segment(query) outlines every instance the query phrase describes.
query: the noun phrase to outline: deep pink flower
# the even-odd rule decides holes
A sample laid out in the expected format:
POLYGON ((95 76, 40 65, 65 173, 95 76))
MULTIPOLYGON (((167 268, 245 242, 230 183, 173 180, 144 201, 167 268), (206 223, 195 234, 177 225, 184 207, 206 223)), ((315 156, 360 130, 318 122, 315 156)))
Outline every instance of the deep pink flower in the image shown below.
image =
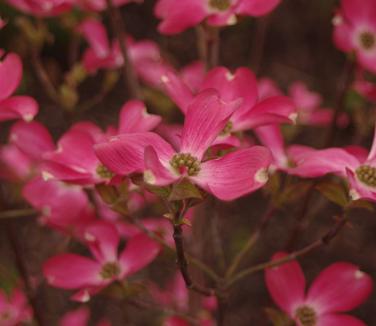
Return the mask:
MULTIPOLYGON (((304 125, 325 126, 331 124, 333 118, 334 110, 327 108, 321 108, 322 99, 320 95, 308 89, 306 85, 302 82, 298 81, 293 83, 289 88, 289 94, 291 98, 294 102, 297 108, 298 116, 298 123, 304 125)), ((348 123, 348 117, 344 112, 338 117, 337 124, 338 126, 344 128, 348 123)))
POLYGON ((38 112, 38 104, 33 98, 26 96, 11 96, 15 91, 19 85, 22 77, 22 63, 18 55, 11 53, 7 54, 1 61, 2 54, 0 51, 0 121, 15 119, 20 118, 26 121, 31 121, 38 112))
MULTIPOLYGON (((105 28, 100 21, 93 19, 88 19, 79 25, 78 29, 86 39, 90 46, 85 52, 82 59, 84 67, 88 72, 93 73, 100 69, 112 69, 120 67, 123 63, 123 57, 121 53, 118 40, 113 41, 111 45, 105 28)), ((137 42, 129 38, 126 41, 129 58, 138 76, 147 83, 157 87, 160 83, 160 78, 164 69, 172 69, 166 64, 162 60, 158 46, 154 42, 146 40, 137 42)))
POLYGON ((147 113, 145 105, 141 102, 137 100, 131 100, 123 105, 120 114, 120 119, 118 128, 111 128, 108 136, 104 134, 101 129, 94 124, 89 122, 81 122, 72 126, 60 139, 56 150, 44 154, 44 162, 42 168, 42 174, 46 179, 51 178, 83 185, 88 185, 105 182, 108 182, 113 176, 99 161, 94 152, 94 145, 107 139, 109 135, 128 133, 147 131, 153 129, 162 119, 158 116, 147 113))
POLYGON ((347 148, 330 148, 321 150, 317 150, 310 148, 303 148, 299 149, 294 153, 296 160, 297 167, 293 171, 294 174, 304 177, 318 177, 330 173, 334 173, 347 179, 350 187, 350 196, 355 200, 361 198, 376 201, 376 128, 375 130, 373 144, 368 156, 364 155, 364 150, 355 146, 351 146, 347 148))
MULTIPOLYGON (((150 286, 152 297, 153 295, 155 301, 165 306, 173 309, 182 313, 189 313, 189 293, 180 272, 177 272, 172 279, 167 285, 165 289, 161 289, 153 284, 150 286)), ((199 317, 199 325, 204 326, 214 326, 215 324, 210 313, 216 310, 217 306, 217 299, 213 296, 203 298, 200 303, 200 309, 197 314, 199 317)), ((163 326, 188 326, 189 324, 184 318, 176 316, 170 316, 163 321, 163 326)))
POLYGON ((41 177, 37 177, 27 183, 24 187, 22 193, 23 197, 36 209, 40 212, 40 222, 47 225, 75 236, 80 236, 84 227, 95 218, 95 216, 86 194, 82 188, 77 186, 68 185, 56 180, 52 180, 44 181, 41 177))
POLYGON ((0 325, 5 326, 13 326, 18 325, 25 322, 32 322, 32 310, 28 305, 27 300, 23 292, 19 289, 14 289, 9 297, 3 290, 0 290, 0 325))
POLYGON ((4 21, 0 16, 0 29, 1 29, 6 25, 6 21, 4 21))
POLYGON ((341 0, 341 6, 333 20, 334 28, 334 41, 336 46, 341 50, 345 52, 355 52, 358 63, 364 68, 373 72, 376 72, 376 2, 372 0, 365 0, 361 1, 353 0, 341 0))
POLYGON ((137 133, 117 136, 113 138, 108 142, 96 145, 96 152, 102 163, 112 171, 120 175, 125 175, 133 173, 144 173, 144 179, 147 183, 161 186, 170 184, 183 178, 187 178, 207 191, 224 200, 231 200, 256 190, 265 184, 267 180, 267 169, 271 161, 271 156, 268 149, 260 146, 256 146, 235 151, 213 160, 205 160, 205 153, 224 128, 238 104, 233 102, 228 105, 219 98, 217 92, 213 90, 208 90, 199 94, 187 109, 179 151, 175 151, 173 147, 158 135, 154 133, 137 133))
POLYGON ((280 2, 280 0, 181 0, 177 2, 173 0, 159 0, 156 5, 155 10, 155 15, 162 20, 158 28, 161 33, 166 34, 174 34, 179 33, 190 27, 193 27, 206 19, 208 25, 221 26, 236 24, 236 15, 256 16, 256 17, 264 15, 273 10, 280 2))
POLYGON ((26 13, 31 14, 37 16, 55 16, 68 11, 71 10, 74 0, 7 0, 9 4, 26 13))
POLYGON ((0 152, 0 161, 6 166, 8 177, 19 179, 24 180, 34 175, 39 173, 39 165, 42 159, 42 155, 46 152, 54 149, 54 144, 51 136, 46 128, 40 123, 35 121, 27 122, 20 120, 11 127, 9 138, 9 143, 2 148, 0 152))
POLYGON ((96 293, 114 281, 120 281, 140 270, 150 263, 158 254, 160 250, 160 246, 145 235, 141 234, 129 239, 125 249, 118 255, 119 235, 115 227, 110 222, 96 222, 89 226, 85 231, 84 237, 92 255, 95 258, 90 258, 68 253, 55 256, 46 261, 43 267, 43 273, 50 285, 60 288, 67 289, 80 289, 71 299, 83 302, 88 301, 91 295, 96 293))
MULTIPOLYGON (((67 312, 61 319, 59 323, 59 326, 85 326, 89 325, 90 312, 88 308, 89 307, 82 307, 75 310, 67 312)), ((95 325, 98 326, 111 326, 111 323, 106 320, 102 320, 95 325)))
MULTIPOLYGON (((296 322, 298 326, 366 326, 363 322, 356 318, 342 313, 353 309, 365 301, 372 291, 373 283, 371 277, 352 264, 344 262, 338 262, 329 266, 322 271, 313 282, 305 295, 306 281, 302 270, 298 262, 292 261, 276 267, 266 269, 265 274, 266 285, 274 302, 296 322)), ((286 254, 282 253, 278 253, 273 256, 273 260, 283 258, 286 254)))
MULTIPOLYGON (((285 96, 274 96, 259 101, 258 96, 258 88, 256 79, 252 71, 247 68, 238 68, 233 75, 226 67, 216 67, 207 73, 199 88, 200 92, 207 89, 216 89, 219 93, 221 99, 228 102, 235 101, 241 101, 240 105, 233 114, 230 119, 226 129, 227 133, 242 131, 263 125, 285 123, 291 123, 295 121, 296 117, 296 109, 292 100, 285 96)), ((177 75, 168 70, 161 80, 164 85, 165 90, 172 99, 185 114, 187 108, 191 103, 194 95, 190 89, 177 75)), ((226 136, 224 132, 222 136, 226 136)))

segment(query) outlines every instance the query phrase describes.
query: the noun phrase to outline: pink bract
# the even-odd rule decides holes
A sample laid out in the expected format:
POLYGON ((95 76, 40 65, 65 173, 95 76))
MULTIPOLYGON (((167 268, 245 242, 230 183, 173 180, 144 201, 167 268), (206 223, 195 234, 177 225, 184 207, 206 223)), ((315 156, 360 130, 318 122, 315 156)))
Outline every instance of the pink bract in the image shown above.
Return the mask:
MULTIPOLYGON (((0 121, 16 119, 20 118, 26 121, 31 121, 38 112, 38 104, 33 98, 26 96, 11 96, 16 90, 20 83, 22 76, 22 62, 18 55, 10 53, 4 57, 0 63, 0 121)), ((0 52, 0 60, 2 56, 0 52)))
POLYGON ((271 156, 268 149, 260 146, 256 146, 235 151, 216 159, 205 161, 204 157, 207 150, 214 142, 238 106, 237 102, 225 103, 219 98, 217 92, 213 90, 206 90, 198 95, 188 107, 185 119, 179 151, 175 151, 173 147, 158 135, 154 133, 137 133, 117 136, 109 141, 95 146, 96 153, 103 164, 116 174, 123 175, 134 173, 144 173, 144 179, 147 183, 160 186, 164 186, 178 181, 183 178, 187 178, 207 191, 224 200, 231 200, 256 190, 264 185, 267 180, 267 169, 271 161, 271 156))
POLYGON ((26 13, 31 14, 37 16, 55 16, 71 10, 75 0, 7 0, 9 4, 26 13))
POLYGON ((84 238, 93 258, 86 257, 68 253, 55 256, 46 261, 43 267, 43 273, 50 285, 60 288, 80 290, 71 298, 74 300, 84 302, 88 301, 92 295, 96 293, 116 280, 121 281, 126 278, 147 266, 158 254, 161 246, 143 234, 138 235, 129 239, 126 246, 122 252, 118 254, 118 248, 120 239, 117 230, 111 223, 102 221, 93 223, 85 229, 84 238))
POLYGON ((345 52, 355 52, 357 61, 362 67, 372 72, 376 72, 376 3, 372 0, 365 0, 360 2, 355 0, 341 0, 341 6, 333 19, 334 29, 334 43, 339 49, 345 52))
MULTIPOLYGON (((306 281, 302 270, 297 261, 292 261, 282 265, 266 269, 265 274, 265 279, 268 290, 274 302, 300 326, 306 325, 302 321, 309 321, 310 325, 323 326, 358 326, 365 325, 363 322, 356 318, 342 313, 353 309, 365 301, 371 293, 373 286, 373 282, 369 275, 359 270, 358 266, 344 262, 338 262, 331 265, 324 269, 316 278, 306 293, 305 292, 306 281)), ((273 261, 282 258, 287 255, 284 253, 277 253, 273 257, 273 261)))
POLYGON ((206 19, 208 25, 221 26, 236 24, 236 15, 254 16, 258 17, 266 14, 273 10, 280 2, 280 0, 230 0, 226 1, 212 0, 182 0, 178 2, 171 0, 159 0, 155 7, 155 15, 162 20, 158 28, 161 33, 166 34, 176 34, 181 32, 200 23, 206 19))
POLYGON ((31 322, 33 313, 31 308, 29 307, 26 296, 24 294, 20 289, 14 289, 9 296, 2 290, 0 290, 0 324, 3 326, 12 326, 27 322, 31 322))
MULTIPOLYGON (((90 312, 88 308, 86 307, 82 307, 75 310, 67 312, 61 319, 59 323, 59 326, 88 326, 89 324, 90 312)), ((111 326, 111 323, 106 320, 102 320, 95 325, 98 326, 111 326)))
POLYGON ((303 147, 295 149, 294 155, 296 159, 296 168, 291 169, 293 174, 305 177, 318 177, 330 173, 334 173, 348 180, 350 191, 350 196, 355 200, 361 198, 376 201, 376 183, 373 178, 376 174, 376 128, 375 130, 373 144, 368 156, 364 156, 364 149, 359 149, 353 146, 349 148, 330 148, 321 150, 309 149, 303 147))

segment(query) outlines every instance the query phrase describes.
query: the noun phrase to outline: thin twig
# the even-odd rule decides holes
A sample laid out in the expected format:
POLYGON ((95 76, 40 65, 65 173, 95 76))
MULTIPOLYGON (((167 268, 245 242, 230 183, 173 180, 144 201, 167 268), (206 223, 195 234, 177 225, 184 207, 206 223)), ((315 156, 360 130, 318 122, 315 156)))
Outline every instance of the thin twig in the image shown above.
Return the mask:
POLYGON ((213 68, 218 65, 219 60, 220 40, 220 29, 217 27, 213 27, 201 24, 196 27, 197 42, 197 46, 200 59, 204 62, 207 71, 213 68))
POLYGON ((253 70, 256 75, 259 71, 265 47, 265 41, 268 27, 271 19, 270 15, 266 16, 256 20, 256 27, 255 36, 253 40, 253 44, 252 49, 250 62, 253 70))
POLYGON ((343 217, 339 219, 335 225, 320 238, 317 240, 301 249, 294 252, 280 259, 259 264, 246 269, 236 274, 233 278, 229 280, 226 286, 229 287, 243 278, 263 270, 269 268, 278 266, 293 260, 310 252, 324 245, 328 245, 336 236, 339 232, 347 223, 347 219, 344 215, 343 217))
POLYGON ((119 9, 113 4, 113 0, 106 0, 107 5, 113 30, 118 40, 120 46, 120 50, 123 58, 123 63, 122 68, 125 85, 128 89, 130 93, 131 97, 140 99, 142 97, 138 81, 128 54, 127 46, 126 41, 126 36, 125 27, 119 9))
POLYGON ((226 272, 225 279, 230 279, 239 266, 241 262, 257 241, 273 216, 276 210, 276 208, 272 205, 270 205, 261 219, 259 224, 254 232, 250 236, 244 246, 240 251, 235 257, 226 272))
POLYGON ((28 209, 17 209, 4 211, 0 212, 0 219, 12 219, 22 217, 29 217, 29 216, 37 214, 37 212, 36 210, 31 208, 26 208, 28 209))
POLYGON ((326 147, 333 145, 336 136, 337 130, 337 125, 338 119, 344 108, 347 93, 351 85, 353 78, 354 69, 356 65, 354 60, 347 58, 339 83, 338 88, 337 98, 334 112, 331 123, 324 145, 326 147))

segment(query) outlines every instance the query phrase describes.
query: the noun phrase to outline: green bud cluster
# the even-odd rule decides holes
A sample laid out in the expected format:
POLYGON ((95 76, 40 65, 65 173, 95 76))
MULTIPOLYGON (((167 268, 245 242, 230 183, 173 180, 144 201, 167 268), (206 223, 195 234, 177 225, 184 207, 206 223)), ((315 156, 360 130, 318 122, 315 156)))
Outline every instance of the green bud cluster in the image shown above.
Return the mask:
POLYGON ((170 165, 179 173, 181 173, 181 168, 185 167, 188 175, 190 176, 194 176, 198 174, 200 170, 200 163, 197 158, 188 153, 179 153, 174 155, 172 159, 170 161, 170 165))

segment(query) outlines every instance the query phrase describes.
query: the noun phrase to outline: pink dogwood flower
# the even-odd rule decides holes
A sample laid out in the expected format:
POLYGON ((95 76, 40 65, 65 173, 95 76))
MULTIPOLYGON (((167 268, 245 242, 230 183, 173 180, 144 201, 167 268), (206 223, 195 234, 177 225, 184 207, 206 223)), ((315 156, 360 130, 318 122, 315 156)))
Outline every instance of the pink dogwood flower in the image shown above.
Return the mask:
POLYGON ((160 186, 165 186, 186 178, 222 200, 232 200, 255 190, 263 186, 267 180, 267 170, 271 162, 271 156, 269 151, 266 147, 256 146, 238 150, 227 154, 222 157, 210 160, 205 160, 205 153, 225 127, 231 116, 240 103, 233 103, 227 104, 221 100, 215 90, 207 90, 197 95, 187 110, 179 150, 177 151, 168 143, 158 135, 154 133, 142 133, 126 134, 115 137, 106 142, 95 146, 95 150, 102 163, 115 173, 121 175, 127 175, 133 173, 144 173, 144 179, 147 183, 160 186))
POLYGON ((376 72, 376 3, 372 0, 364 0, 360 2, 355 0, 341 0, 341 6, 333 19, 334 29, 334 43, 339 49, 345 52, 355 52, 357 61, 362 67, 372 72, 376 72))
MULTIPOLYGON (((150 287, 152 295, 156 301, 164 306, 169 307, 179 312, 184 313, 189 312, 189 293, 180 272, 179 272, 174 275, 172 280, 168 283, 165 289, 161 289, 153 284, 150 287)), ((200 309, 197 314, 198 320, 198 324, 201 326, 214 326, 215 324, 213 318, 212 320, 211 312, 215 311, 217 307, 217 301, 215 297, 206 297, 201 300, 200 305, 200 309)), ((190 324, 183 317, 175 316, 168 316, 163 322, 163 326, 189 326, 190 324)))
POLYGON ((45 17, 51 16, 55 16, 66 12, 72 9, 72 6, 75 0, 7 0, 8 3, 18 9, 28 14, 45 17))
MULTIPOLYGON (((373 283, 371 277, 352 264, 344 262, 339 262, 332 264, 323 270, 314 281, 305 294, 306 281, 302 270, 297 261, 292 261, 279 266, 266 269, 265 274, 265 279, 268 290, 274 302, 300 326, 363 326, 367 325, 357 318, 343 313, 352 310, 365 301, 372 291, 373 283)), ((273 256, 273 260, 283 258, 285 253, 278 253, 273 256)))
POLYGON ((14 326, 23 323, 31 322, 33 313, 27 302, 27 300, 23 292, 19 289, 14 289, 9 296, 2 290, 0 290, 0 325, 5 326, 14 326))
POLYGON ((354 200, 362 198, 374 201, 376 201, 376 128, 372 146, 368 156, 364 154, 364 150, 355 146, 351 146, 347 148, 330 148, 321 150, 317 150, 310 148, 302 148, 295 153, 297 167, 294 170, 294 174, 304 177, 318 177, 329 173, 333 173, 347 179, 350 187, 350 195, 354 200))
POLYGON ((157 29, 164 34, 176 34, 181 32, 200 23, 205 20, 209 25, 218 26, 223 26, 236 24, 236 15, 253 16, 262 16, 272 11, 280 2, 280 0, 181 0, 177 2, 173 0, 159 0, 155 7, 155 15, 162 20, 157 29))
POLYGON ((80 236, 84 227, 94 220, 94 213, 86 194, 82 188, 78 186, 68 185, 56 180, 51 180, 45 181, 40 177, 36 177, 27 183, 22 190, 23 197, 36 209, 40 212, 39 222, 74 236, 80 236))
POLYGON ((28 96, 12 96, 21 82, 22 74, 22 62, 18 55, 14 53, 9 53, 2 59, 3 55, 0 49, 0 121, 16 119, 20 118, 26 121, 31 121, 38 112, 38 104, 34 99, 28 96))
MULTIPOLYGON (((59 326, 85 326, 89 325, 90 312, 88 308, 86 307, 82 307, 75 310, 71 311, 70 311, 64 314, 59 323, 59 326)), ((106 320, 102 320, 95 325, 98 326, 111 326, 111 323, 106 320)))
MULTIPOLYGON (((44 163, 42 169, 45 178, 54 178, 64 181, 84 185, 90 185, 100 183, 107 182, 114 176, 99 161, 94 152, 94 145, 107 139, 108 135, 104 134, 101 129, 94 124, 89 122, 81 122, 72 126, 60 139, 56 151, 44 153, 44 163)), ((111 128, 109 134, 140 132, 151 130, 159 123, 161 118, 158 116, 147 113, 144 104, 136 99, 125 103, 121 109, 119 125, 117 129, 111 128)))
MULTIPOLYGON (((247 68, 238 68, 233 75, 226 67, 217 67, 208 72, 198 90, 203 91, 207 89, 216 89, 219 93, 221 99, 228 102, 235 101, 242 101, 231 117, 222 135, 227 136, 233 132, 244 131, 261 125, 285 123, 291 123, 295 121, 297 115, 295 106, 291 99, 285 96, 276 96, 264 99, 259 101, 257 81, 252 71, 247 68)), ((177 75, 169 70, 161 79, 167 93, 183 112, 185 113, 194 96, 190 89, 177 75)))
POLYGON ((110 284, 115 281, 121 281, 145 267, 156 258, 160 250, 160 246, 145 235, 144 234, 138 235, 129 239, 123 251, 118 253, 119 240, 119 235, 116 229, 111 223, 102 221, 91 224, 87 227, 85 231, 84 237, 94 259, 70 253, 61 254, 48 259, 43 266, 43 273, 49 284, 55 287, 66 289, 79 289, 79 291, 73 295, 72 299, 78 301, 85 302, 89 300, 90 296, 98 292, 110 284))
MULTIPOLYGON (((114 40, 111 44, 108 38, 106 30, 100 21, 93 19, 87 19, 79 25, 78 30, 88 42, 90 46, 84 53, 82 61, 85 68, 89 73, 94 73, 99 69, 114 69, 123 65, 123 57, 120 50, 120 46, 118 40, 114 40)), ((171 69, 168 65, 163 62, 158 46, 154 42, 146 40, 137 42, 129 38, 126 41, 129 58, 138 76, 147 83, 155 86, 159 85, 162 72, 166 69, 171 69)))

